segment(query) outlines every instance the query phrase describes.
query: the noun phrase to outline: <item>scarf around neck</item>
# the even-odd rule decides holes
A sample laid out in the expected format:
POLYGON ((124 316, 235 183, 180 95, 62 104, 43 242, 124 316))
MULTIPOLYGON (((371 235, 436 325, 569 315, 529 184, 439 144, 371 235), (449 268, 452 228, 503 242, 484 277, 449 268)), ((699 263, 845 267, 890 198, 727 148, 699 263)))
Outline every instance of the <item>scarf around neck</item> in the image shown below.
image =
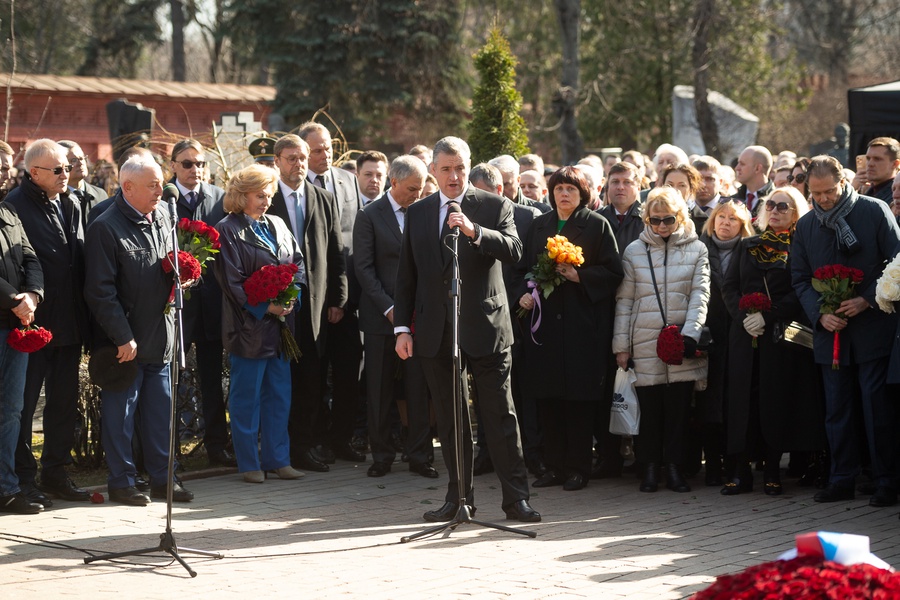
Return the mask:
POLYGON ((857 200, 849 185, 845 184, 841 197, 832 209, 828 211, 823 210, 817 203, 813 201, 813 208, 820 223, 827 228, 835 232, 840 250, 846 254, 851 255, 857 252, 860 246, 858 239, 846 221, 846 217, 852 210, 857 200))
POLYGON ((768 229, 757 237, 748 249, 749 254, 756 260, 758 267, 764 270, 786 268, 789 255, 793 229, 778 233, 768 229))

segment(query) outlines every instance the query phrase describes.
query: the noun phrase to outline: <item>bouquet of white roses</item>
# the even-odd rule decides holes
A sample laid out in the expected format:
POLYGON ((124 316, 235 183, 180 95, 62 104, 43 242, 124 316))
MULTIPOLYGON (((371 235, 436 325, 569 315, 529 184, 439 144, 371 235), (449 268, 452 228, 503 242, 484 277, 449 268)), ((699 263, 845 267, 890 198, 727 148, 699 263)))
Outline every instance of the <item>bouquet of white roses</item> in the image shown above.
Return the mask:
POLYGON ((895 312, 894 302, 900 301, 900 253, 885 267, 882 275, 878 280, 876 284, 876 300, 879 306, 884 312, 889 313, 895 312))

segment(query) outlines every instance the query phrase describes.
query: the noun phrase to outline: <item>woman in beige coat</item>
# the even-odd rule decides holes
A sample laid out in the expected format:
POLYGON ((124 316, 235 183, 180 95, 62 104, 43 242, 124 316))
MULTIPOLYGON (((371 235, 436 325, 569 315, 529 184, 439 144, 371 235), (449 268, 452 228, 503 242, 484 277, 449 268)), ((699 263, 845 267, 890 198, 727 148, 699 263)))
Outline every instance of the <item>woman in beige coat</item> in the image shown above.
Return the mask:
POLYGON ((678 492, 689 492, 690 487, 680 474, 679 467, 683 460, 688 413, 695 382, 707 379, 707 363, 705 357, 696 357, 696 349, 706 317, 710 285, 708 250, 698 237, 688 216, 687 206, 676 190, 669 188, 656 188, 649 194, 644 213, 645 228, 638 239, 627 247, 623 256, 624 278, 618 290, 612 348, 620 369, 634 368, 637 379, 635 385, 641 409, 640 433, 636 442, 636 457, 646 470, 640 491, 655 492, 658 486, 658 468, 666 464, 667 487, 678 492), (679 365, 664 363, 657 355, 657 342, 661 329, 668 325, 678 325, 685 341, 685 357, 679 365))

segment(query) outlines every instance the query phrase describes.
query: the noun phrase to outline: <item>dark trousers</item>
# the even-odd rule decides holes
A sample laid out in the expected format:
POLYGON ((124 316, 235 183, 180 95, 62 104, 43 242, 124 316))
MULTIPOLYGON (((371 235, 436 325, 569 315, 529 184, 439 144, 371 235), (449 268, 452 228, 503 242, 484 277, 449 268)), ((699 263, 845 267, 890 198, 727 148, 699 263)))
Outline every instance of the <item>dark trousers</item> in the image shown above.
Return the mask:
POLYGON ((888 398, 886 392, 888 357, 842 367, 833 371, 830 365, 821 365, 826 403, 825 421, 827 437, 831 454, 831 484, 843 487, 851 487, 861 467, 860 446, 857 432, 859 428, 853 408, 853 398, 858 396, 861 400, 863 418, 868 447, 871 457, 873 476, 877 485, 897 489, 898 485, 897 459, 898 447, 898 413, 895 398, 888 398))
POLYGON ((601 395, 601 400, 594 421, 594 434, 597 440, 597 451, 599 459, 606 467, 615 471, 620 471, 624 463, 620 450, 622 437, 609 432, 610 413, 613 397, 614 383, 618 366, 613 355, 606 364, 606 375, 604 379, 601 395))
POLYGON ((391 439, 395 401, 395 386, 403 384, 403 395, 407 402, 408 425, 407 451, 411 465, 428 462, 427 454, 431 450, 430 415, 427 386, 419 359, 414 356, 402 362, 395 350, 395 337, 375 334, 365 334, 366 373, 368 378, 367 389, 368 428, 370 445, 374 462, 392 463, 396 455, 391 439))
MULTIPOLYGON (((228 432, 222 383, 223 348, 221 340, 208 340, 202 333, 202 324, 198 323, 195 330, 201 330, 194 335, 193 342, 196 348, 196 355, 205 431, 204 436, 204 444, 208 452, 219 452, 225 449, 228 442, 228 432)), ((189 339, 185 338, 186 350, 190 343, 189 339)))
MULTIPOLYGON (((355 312, 346 310, 342 319, 337 323, 328 325, 326 349, 326 358, 331 367, 332 389, 332 398, 330 416, 330 429, 317 431, 317 437, 323 442, 336 446, 349 443, 353 433, 355 417, 360 404, 359 387, 362 353, 362 343, 359 328, 358 318, 355 312)), ((319 418, 318 423, 320 427, 325 428, 328 420, 319 418)))
POLYGON ((590 476, 592 464, 592 443, 594 418, 597 406, 594 402, 581 402, 569 401, 562 398, 538 400, 538 411, 543 429, 544 441, 544 460, 548 468, 561 476, 567 476, 573 473, 580 473, 586 480, 590 476))
POLYGON ((640 433, 636 438, 635 445, 636 459, 643 464, 654 463, 670 463, 681 466, 684 458, 687 423, 694 381, 636 387, 641 412, 640 433))
MULTIPOLYGON (((314 424, 319 419, 322 403, 325 362, 319 354, 317 346, 312 334, 309 302, 301 302, 295 330, 295 337, 302 355, 298 361, 291 361, 290 367, 291 375, 291 403, 288 426, 290 441, 290 453, 292 462, 296 463, 300 454, 316 446, 321 440, 316 439, 314 424)), ((305 286, 301 294, 304 299, 308 298, 305 286)))
POLYGON ((46 404, 43 414, 44 445, 41 457, 42 479, 46 481, 57 481, 66 479, 64 467, 70 463, 77 417, 78 377, 81 349, 79 344, 54 347, 47 347, 29 355, 25 384, 24 401, 19 436, 15 455, 16 473, 22 486, 34 484, 37 472, 37 464, 32 453, 32 425, 42 385, 45 387, 46 404))
MULTIPOLYGON (((481 357, 461 356, 465 366, 472 374, 480 405, 480 413, 485 425, 485 433, 488 447, 502 490, 502 505, 506 506, 529 497, 528 483, 517 421, 510 388, 511 351, 507 348, 501 352, 481 357)), ((446 502, 459 503, 458 483, 460 476, 456 468, 456 439, 454 428, 453 379, 454 375, 449 322, 445 328, 440 349, 436 357, 420 359, 435 406, 438 433, 443 457, 449 476, 446 502)), ((464 459, 462 479, 467 500, 473 502, 473 446, 468 407, 463 410, 462 434, 464 459)), ((465 369, 461 381, 466 382, 465 369)))

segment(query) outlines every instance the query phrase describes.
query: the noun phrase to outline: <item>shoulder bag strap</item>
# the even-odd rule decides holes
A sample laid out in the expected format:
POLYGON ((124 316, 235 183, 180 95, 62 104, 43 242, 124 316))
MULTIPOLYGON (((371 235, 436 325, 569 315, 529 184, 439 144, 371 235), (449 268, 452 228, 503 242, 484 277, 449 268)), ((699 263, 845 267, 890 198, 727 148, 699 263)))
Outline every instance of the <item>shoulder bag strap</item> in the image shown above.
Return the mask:
POLYGON ((652 259, 649 244, 645 243, 650 271, 651 273, 651 277, 654 289, 663 321, 667 327, 668 323, 660 296, 655 276, 655 270, 652 263, 652 259))

